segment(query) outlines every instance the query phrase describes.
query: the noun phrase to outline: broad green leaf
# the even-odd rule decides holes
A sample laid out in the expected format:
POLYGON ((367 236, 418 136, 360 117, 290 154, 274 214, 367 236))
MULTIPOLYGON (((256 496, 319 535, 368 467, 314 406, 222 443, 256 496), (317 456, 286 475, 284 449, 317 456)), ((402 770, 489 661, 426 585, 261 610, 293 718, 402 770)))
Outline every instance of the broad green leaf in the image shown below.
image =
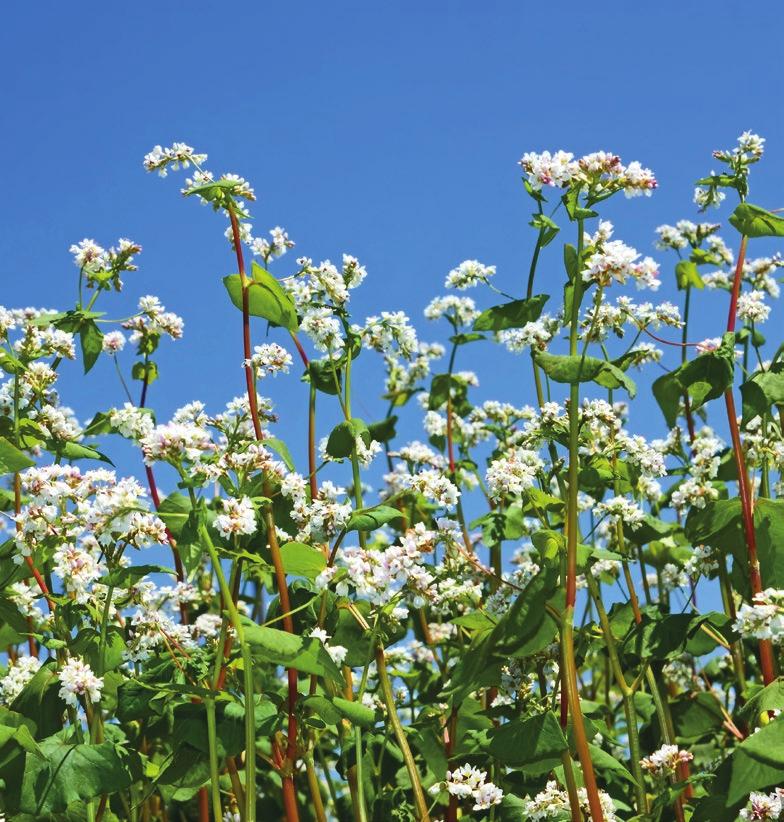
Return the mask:
POLYGON ((365 446, 369 446, 371 439, 368 428, 364 421, 358 418, 353 418, 339 423, 331 432, 328 439, 326 449, 328 455, 334 458, 345 458, 350 456, 356 447, 356 438, 361 438, 365 446))
POLYGON ((54 664, 47 663, 41 667, 14 700, 10 706, 12 710, 32 720, 37 726, 37 738, 43 738, 49 736, 62 728, 62 720, 65 708, 65 704, 58 694, 60 684, 54 664))
POLYGON ((489 308, 482 312, 475 321, 473 327, 477 331, 499 331, 512 328, 520 328, 531 322, 535 322, 540 316, 545 305, 550 295, 542 294, 526 299, 516 300, 489 308))
POLYGON ((532 220, 528 224, 539 230, 541 236, 539 241, 540 247, 544 248, 553 240, 560 230, 559 226, 548 216, 541 213, 533 214, 532 220))
POLYGON ((68 744, 55 737, 40 742, 42 757, 32 752, 27 755, 21 799, 21 811, 43 816, 49 813, 63 813, 73 802, 92 800, 104 794, 110 795, 128 788, 133 780, 131 769, 131 755, 111 742, 96 744, 68 744))
POLYGON ((33 466, 35 462, 5 438, 0 436, 0 474, 16 473, 33 466))
POLYGON ((79 330, 80 340, 83 357, 84 371, 85 373, 89 372, 102 352, 103 335, 98 326, 94 320, 89 320, 82 324, 79 330))
POLYGON ((704 289, 704 283, 698 272, 697 265, 693 262, 689 260, 681 260, 676 264, 675 271, 677 287, 681 290, 691 286, 700 289, 704 289))
POLYGON ((332 362, 329 358, 318 360, 310 360, 307 370, 303 376, 303 381, 309 381, 317 390, 330 395, 337 395, 339 388, 342 384, 341 371, 337 364, 332 362))
POLYGON ((554 382, 573 384, 579 382, 594 382, 604 387, 613 389, 622 388, 626 390, 633 399, 636 393, 636 386, 633 380, 629 377, 622 370, 612 363, 589 356, 554 355, 547 352, 540 352, 535 354, 535 361, 554 382))
POLYGON ((320 640, 287 633, 286 631, 268 627, 264 627, 243 619, 243 628, 247 642, 250 644, 252 653, 269 662, 306 673, 324 677, 336 683, 343 684, 342 675, 320 640))
POLYGON ((346 526, 346 531, 373 531, 394 520, 399 519, 404 515, 398 509, 385 505, 380 505, 370 508, 359 509, 353 512, 346 526))
POLYGON ((652 387, 654 395, 664 415, 668 426, 673 428, 677 419, 679 406, 685 394, 689 395, 692 410, 697 410, 707 402, 720 396, 732 385, 734 374, 734 334, 725 334, 720 348, 716 351, 703 354, 656 380, 652 387))
POLYGON ((278 456, 282 459, 288 470, 293 472, 295 470, 295 466, 293 458, 287 445, 280 439, 273 437, 264 438, 263 445, 278 454, 278 456))
POLYGON ((326 559, 323 553, 318 549, 306 544, 297 542, 289 542, 280 547, 280 552, 286 574, 301 576, 314 580, 326 566, 326 559))
POLYGON ((740 203, 729 218, 729 222, 742 234, 751 238, 762 237, 784 237, 784 218, 770 212, 758 206, 748 203, 740 203))
POLYGON ((739 711, 739 716, 755 724, 761 714, 768 711, 779 711, 784 710, 784 679, 780 677, 758 691, 739 711))
POLYGON ((784 405, 784 363, 778 361, 768 370, 756 373, 747 381, 741 385, 743 425, 766 413, 772 405, 784 405))
POLYGON ((784 717, 779 717, 756 731, 737 746, 732 756, 732 769, 727 798, 730 803, 735 803, 753 791, 761 790, 784 784, 784 717))
POLYGON ((514 719, 490 731, 489 738, 488 752, 493 758, 497 758, 506 766, 525 769, 527 774, 548 772, 560 762, 562 753, 569 749, 558 719, 550 712, 525 719, 514 719))
POLYGON ((46 446, 46 450, 62 459, 70 460, 91 459, 101 461, 113 465, 113 463, 110 458, 90 445, 84 443, 70 442, 61 443, 57 442, 46 446))
MULTIPOLYGON (((250 315, 264 318, 274 325, 283 327, 291 331, 296 331, 299 327, 295 305, 291 297, 274 277, 254 261, 252 265, 251 277, 247 286, 248 311, 250 315)), ((243 290, 240 276, 236 273, 222 278, 234 306, 243 311, 243 290)))
POLYGON ((135 362, 131 370, 131 375, 134 380, 145 382, 150 385, 157 379, 159 374, 157 364, 151 360, 135 362))
POLYGON ((398 418, 395 414, 382 420, 368 424, 368 429, 372 440, 381 443, 387 443, 395 437, 396 433, 396 425, 398 418))

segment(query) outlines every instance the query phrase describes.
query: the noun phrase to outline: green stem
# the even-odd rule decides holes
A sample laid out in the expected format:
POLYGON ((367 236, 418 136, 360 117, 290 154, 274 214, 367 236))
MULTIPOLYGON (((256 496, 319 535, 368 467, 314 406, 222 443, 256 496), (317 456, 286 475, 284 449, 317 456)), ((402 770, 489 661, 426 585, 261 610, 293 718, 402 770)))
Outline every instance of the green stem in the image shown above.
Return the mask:
POLYGON ((205 698, 205 705, 207 716, 207 722, 211 795, 213 814, 216 820, 222 820, 222 808, 220 795, 217 747, 216 714, 215 703, 212 697, 205 698))
POLYGON ((376 660, 379 682, 388 714, 398 746, 401 751, 412 786, 416 811, 417 822, 430 822, 430 816, 426 799, 417 767, 406 737, 403 727, 397 714, 394 696, 386 667, 383 647, 379 644, 376 649, 376 660))
POLYGON ((219 557, 206 527, 203 523, 199 525, 199 534, 211 560, 231 623, 235 631, 240 648, 243 665, 243 686, 245 702, 245 744, 246 748, 245 765, 246 804, 245 813, 248 822, 255 822, 256 818, 255 786, 256 782, 255 769, 255 715, 253 673, 253 665, 244 633, 240 616, 233 601, 231 591, 223 573, 219 557))

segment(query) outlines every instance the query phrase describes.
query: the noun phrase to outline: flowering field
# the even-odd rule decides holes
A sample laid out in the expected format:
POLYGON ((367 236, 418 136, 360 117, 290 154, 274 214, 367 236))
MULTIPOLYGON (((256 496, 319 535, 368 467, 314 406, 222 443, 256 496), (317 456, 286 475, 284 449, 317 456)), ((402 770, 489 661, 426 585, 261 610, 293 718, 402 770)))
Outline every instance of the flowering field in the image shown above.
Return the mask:
POLYGON ((143 249, 125 238, 107 250, 88 238, 73 245, 75 303, 59 308, 0 308, 0 509, 0 818, 108 822, 322 820, 626 820, 717 822, 780 819, 784 801, 784 682, 776 677, 784 635, 784 442, 784 344, 765 337, 784 259, 754 254, 784 233, 784 218, 749 201, 749 175, 763 155, 764 139, 746 131, 733 149, 713 152, 720 170, 698 180, 691 211, 717 213, 723 222, 680 221, 654 229, 659 263, 623 243, 602 215, 603 201, 653 195, 658 184, 651 170, 611 154, 525 153, 520 194, 530 200, 534 248, 527 276, 513 295, 495 288, 495 267, 468 259, 446 274, 445 293, 423 306, 430 342, 422 341, 406 314, 384 305, 368 319, 351 315, 351 296, 367 276, 360 260, 346 254, 338 265, 295 256, 283 228, 255 237, 250 219, 254 190, 241 176, 208 172, 207 157, 182 143, 152 149, 143 167, 164 177, 179 169, 185 196, 214 208, 216 231, 226 231, 226 276, 209 286, 235 305, 237 395, 220 410, 194 400, 165 421, 153 409, 167 382, 155 363, 157 348, 183 337, 183 321, 152 296, 141 296, 134 315, 116 320, 112 300, 143 249), (112 359, 127 402, 80 422, 56 390, 60 370, 83 367, 86 381, 98 358, 112 359), (482 345, 491 370, 494 345, 518 354, 508 390, 519 404, 479 397, 477 374, 459 368, 464 348, 482 345), (295 447, 276 436, 275 378, 281 371, 302 374, 298 390, 308 423, 295 447), (706 288, 727 291, 728 316, 715 318, 716 338, 693 340, 688 325, 706 288), (377 380, 360 386, 384 396, 385 418, 360 419, 355 359, 375 362, 377 380), (120 437, 138 454, 138 477, 119 477, 111 466, 120 437), (642 414, 660 416, 664 438, 650 441, 633 431, 642 414), (655 302, 650 293, 673 277, 682 303, 655 302), (656 377, 638 396, 634 375, 642 368, 656 377), (320 422, 337 411, 342 420, 335 428, 320 422), (522 397, 523 373, 536 389, 522 397))

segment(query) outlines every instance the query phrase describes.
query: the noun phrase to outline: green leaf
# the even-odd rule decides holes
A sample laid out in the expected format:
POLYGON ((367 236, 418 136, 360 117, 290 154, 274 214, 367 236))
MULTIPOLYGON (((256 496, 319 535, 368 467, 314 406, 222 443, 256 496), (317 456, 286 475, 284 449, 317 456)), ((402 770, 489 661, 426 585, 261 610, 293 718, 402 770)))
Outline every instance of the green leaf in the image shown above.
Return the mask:
POLYGON ((346 531, 373 531, 396 519, 400 519, 403 515, 398 509, 385 505, 379 505, 371 508, 359 509, 353 512, 346 526, 346 531))
POLYGON ((70 460, 91 459, 101 461, 113 465, 111 459, 104 454, 93 447, 84 443, 70 442, 62 443, 58 442, 46 446, 46 450, 62 459, 70 460))
POLYGON ((330 395, 337 395, 338 391, 338 387, 342 385, 341 372, 336 363, 333 363, 329 358, 318 360, 310 360, 307 371, 303 377, 303 381, 309 381, 317 390, 330 395))
POLYGON ((758 691, 739 711, 739 716, 748 721, 755 723, 757 719, 762 713, 770 711, 780 711, 784 709, 784 680, 780 677, 772 682, 767 686, 758 691))
POLYGON ((686 393, 689 397, 692 410, 696 410, 707 402, 720 396, 732 385, 734 376, 734 351, 735 339, 734 334, 725 334, 721 345, 717 351, 703 354, 656 380, 652 387, 654 395, 664 415, 668 426, 673 427, 676 423, 679 405, 686 393))
POLYGON ((295 463, 288 447, 282 440, 274 437, 265 437, 263 444, 266 447, 274 451, 283 461, 286 466, 291 472, 295 471, 295 463))
POLYGON ((129 754, 111 742, 72 745, 55 738, 49 738, 40 743, 42 757, 34 753, 27 754, 21 799, 21 811, 40 815, 63 812, 74 802, 92 800, 104 794, 109 795, 128 788, 132 782, 129 754))
POLYGON ((700 289, 704 288, 704 283, 698 272, 697 266, 694 262, 687 260, 681 260, 676 264, 675 271, 677 287, 681 290, 683 290, 690 286, 700 289))
POLYGON ((613 389, 624 388, 633 399, 636 393, 636 386, 633 380, 629 377, 622 370, 612 363, 589 356, 584 357, 577 355, 556 355, 545 352, 537 352, 535 356, 535 361, 554 382, 573 384, 577 382, 594 382, 604 387, 613 389))
POLYGON ((758 416, 762 416, 770 409, 771 405, 784 405, 784 362, 777 362, 768 370, 756 373, 747 381, 741 385, 743 426, 758 416))
POLYGON ((34 721, 37 727, 37 734, 40 738, 49 736, 62 728, 62 719, 65 708, 65 704, 58 695, 60 683, 56 671, 55 665, 47 663, 41 667, 18 695, 10 706, 12 710, 34 721))
POLYGON ((84 372, 88 373, 94 365, 102 351, 103 335, 95 321, 91 319, 83 323, 79 330, 81 347, 83 356, 84 372))
POLYGON ((762 237, 784 237, 784 218, 774 214, 758 206, 748 203, 740 203, 728 220, 741 234, 751 238, 762 237))
MULTIPOLYGON (((274 277, 254 261, 252 265, 252 276, 247 286, 248 310, 250 315, 264 318, 274 325, 283 327, 291 331, 296 331, 299 327, 295 305, 291 297, 274 277)), ((238 273, 223 277, 224 284, 234 305, 243 311, 243 291, 241 279, 238 273)))
POLYGON ((158 369, 156 363, 150 360, 136 362, 132 367, 131 372, 132 379, 145 382, 146 381, 148 385, 152 384, 158 377, 158 369))
POLYGON ((23 452, 16 447, 4 437, 0 437, 0 474, 16 473, 33 466, 35 462, 23 452))
POLYGON ((301 576, 314 580, 326 566, 326 558, 320 550, 306 544, 297 542, 289 542, 280 547, 280 552, 286 574, 301 576))
POLYGON ((398 416, 394 415, 376 422, 368 424, 368 429, 372 440, 381 443, 385 443, 391 441, 396 436, 396 424, 398 420, 398 416))
POLYGON ((729 803, 736 803, 751 792, 784 784, 784 717, 779 717, 749 736, 737 746, 732 756, 732 770, 727 798, 729 803))
POLYGON ((332 702, 339 712, 354 725, 358 725, 367 728, 372 728, 375 724, 375 711, 362 703, 355 701, 350 701, 338 696, 332 698, 332 702))
POLYGON ((323 677, 343 686, 343 676, 319 639, 290 634, 285 631, 257 625, 249 620, 243 619, 243 630, 247 641, 250 645, 252 653, 269 662, 306 673, 323 677))
POLYGON ((544 305, 550 297, 545 294, 540 294, 527 299, 516 300, 492 307, 482 312, 473 325, 474 331, 498 331, 513 328, 520 328, 531 322, 536 321, 541 315, 544 305))
POLYGON ((558 720, 550 712, 525 719, 514 719, 490 731, 489 738, 488 753, 508 767, 522 768, 529 774, 546 772, 557 766, 561 760, 561 754, 569 748, 558 720))
POLYGON ((532 220, 528 224, 540 231, 540 247, 544 248, 553 240, 560 230, 559 226, 548 216, 541 213, 533 214, 532 220))
POLYGON ((326 448, 327 454, 334 458, 342 458, 349 457, 353 452, 356 446, 356 439, 360 436, 365 446, 369 446, 371 439, 368 427, 362 419, 353 418, 339 423, 329 435, 326 448))

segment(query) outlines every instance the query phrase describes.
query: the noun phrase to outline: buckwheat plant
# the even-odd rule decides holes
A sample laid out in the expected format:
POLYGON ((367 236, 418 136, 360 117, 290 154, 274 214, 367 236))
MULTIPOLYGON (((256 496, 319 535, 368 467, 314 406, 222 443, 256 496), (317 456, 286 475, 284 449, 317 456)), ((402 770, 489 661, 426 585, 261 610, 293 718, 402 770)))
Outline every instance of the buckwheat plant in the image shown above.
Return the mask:
POLYGON ((225 363, 238 388, 223 406, 187 395, 169 420, 155 413, 159 346, 183 338, 184 322, 151 295, 135 296, 124 314, 123 278, 133 283, 141 246, 124 238, 108 249, 89 238, 73 244, 74 302, 70 309, 0 308, 0 522, 0 818, 100 822, 307 820, 513 820, 730 822, 781 818, 784 775, 784 686, 777 676, 784 634, 784 345, 762 334, 774 326, 784 218, 749 201, 751 168, 763 158, 764 139, 746 131, 734 148, 713 152, 720 170, 698 180, 690 216, 649 232, 657 260, 631 247, 602 213, 605 201, 653 196, 658 184, 651 170, 602 150, 579 158, 564 150, 523 154, 521 195, 532 205, 533 252, 524 281, 484 260, 444 261, 443 286, 416 325, 393 304, 366 318, 352 312, 353 292, 375 276, 348 252, 334 261, 289 254, 295 244, 280 225, 258 236, 252 221, 254 187, 238 174, 209 172, 206 155, 183 143, 152 148, 143 167, 162 176, 179 171, 183 196, 211 207, 227 245, 224 280, 201 278, 211 299, 228 299, 236 309, 235 354, 225 363), (79 358, 87 374, 100 358, 109 358, 118 385, 86 423, 58 392, 59 376, 79 358), (705 340, 695 339, 689 325, 698 300, 714 301, 726 290, 729 316, 705 340), (482 363, 507 369, 504 397, 488 398, 465 360, 482 347, 482 363), (304 428, 285 444, 273 397, 281 390, 301 400, 304 428), (137 476, 119 476, 110 458, 135 453, 137 476), (649 441, 636 428, 643 416, 660 436, 649 441), (667 279, 679 304, 655 297, 667 279), (382 412, 363 415, 377 391, 382 412))

